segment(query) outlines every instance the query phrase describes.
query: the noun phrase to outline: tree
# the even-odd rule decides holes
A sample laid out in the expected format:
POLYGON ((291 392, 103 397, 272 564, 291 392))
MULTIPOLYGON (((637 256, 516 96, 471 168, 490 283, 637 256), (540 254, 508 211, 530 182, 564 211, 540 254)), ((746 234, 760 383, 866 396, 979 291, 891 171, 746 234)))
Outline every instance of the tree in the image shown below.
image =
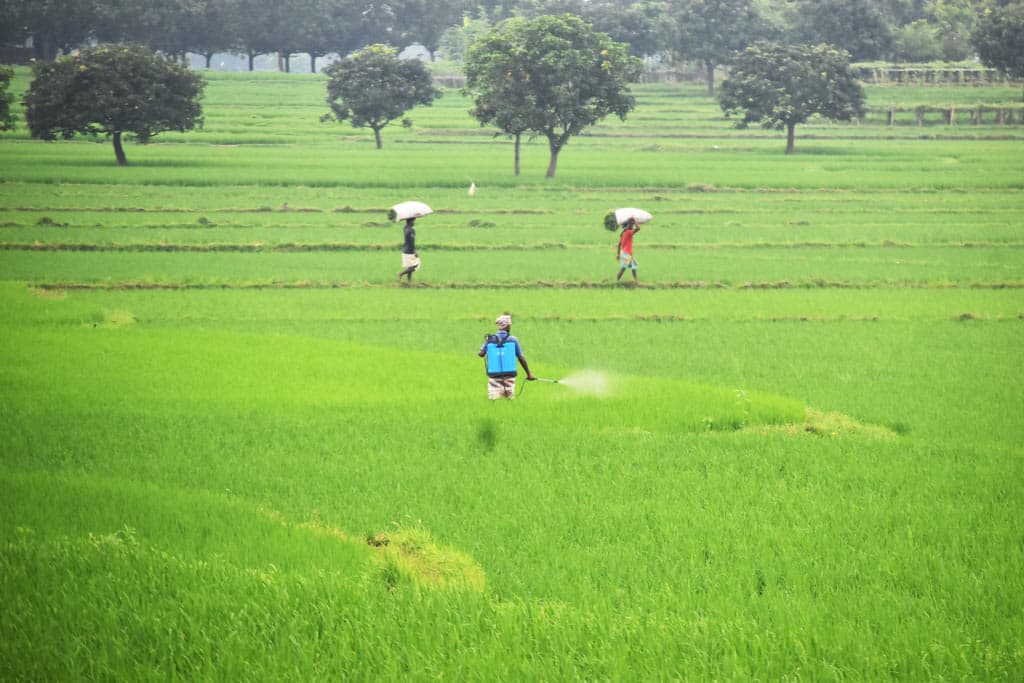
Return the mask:
POLYGON ((443 59, 458 61, 465 61, 469 48, 487 35, 492 27, 486 18, 472 18, 466 15, 460 25, 451 27, 445 31, 439 42, 439 50, 443 59))
POLYGON ((157 4, 147 0, 119 0, 115 2, 101 2, 98 7, 102 17, 95 35, 99 40, 112 43, 138 43, 165 54, 179 57, 198 46, 194 38, 199 20, 207 4, 206 0, 163 0, 157 4))
POLYGON ((794 151, 795 127, 815 114, 837 120, 848 120, 863 115, 865 96, 849 65, 849 53, 827 45, 783 45, 763 41, 744 50, 735 61, 728 78, 723 82, 719 98, 721 107, 728 117, 741 112, 740 128, 759 121, 764 128, 787 129, 786 155, 794 151))
POLYGON ((26 38, 26 28, 22 22, 21 17, 21 4, 20 0, 0 0, 0 45, 7 46, 19 43, 26 38))
POLYGON ((100 10, 98 0, 15 0, 15 12, 20 24, 26 28, 28 34, 32 36, 38 58, 49 61, 55 59, 59 51, 68 52, 86 43, 92 36, 98 26, 100 10))
MULTIPOLYGON (((325 13, 323 8, 318 6, 316 0, 277 0, 274 4, 274 16, 278 19, 272 32, 274 47, 277 54, 279 70, 290 73, 290 61, 293 54, 307 51, 307 45, 318 42, 320 24, 325 13)), ((314 52, 320 52, 314 47, 314 52)))
MULTIPOLYGON (((329 78, 327 86, 327 101, 333 111, 323 119, 350 120, 353 127, 369 127, 373 130, 377 149, 382 147, 380 131, 392 121, 402 116, 406 111, 419 104, 428 106, 442 94, 433 87, 432 78, 426 68, 419 60, 399 60, 396 49, 384 45, 374 44, 334 62, 324 72, 329 78)), ((411 126, 411 121, 405 118, 402 125, 411 126)))
POLYGON ((928 4, 928 17, 937 27, 937 32, 942 48, 943 58, 949 61, 960 61, 968 58, 975 52, 971 42, 971 37, 975 29, 977 19, 974 9, 975 0, 931 0, 928 4))
POLYGON ((672 46, 673 38, 670 26, 671 22, 666 22, 665 17, 669 10, 668 3, 658 0, 654 1, 634 2, 625 5, 614 0, 596 0, 586 6, 585 19, 591 22, 595 29, 609 34, 614 41, 629 44, 631 55, 642 57, 662 53, 672 46))
POLYGON ((847 50, 855 61, 865 61, 885 58, 893 46, 893 39, 891 26, 873 0, 800 0, 796 38, 806 43, 826 43, 847 50))
POLYGON ((229 51, 239 43, 235 33, 235 18, 239 12, 237 0, 205 0, 194 16, 190 34, 190 50, 203 55, 206 69, 210 68, 213 56, 217 53, 229 51))
POLYGON ((926 20, 917 20, 900 27, 893 32, 893 49, 892 56, 896 61, 917 62, 925 62, 942 59, 943 55, 942 44, 939 37, 939 27, 926 20))
POLYGON ((520 0, 516 12, 517 16, 532 18, 548 15, 571 14, 579 17, 592 26, 594 30, 608 34, 614 41, 628 44, 632 55, 640 57, 655 54, 671 48, 674 37, 671 30, 671 22, 665 20, 669 12, 668 0, 646 0, 638 2, 627 0, 520 0))
POLYGON ((989 0, 979 14, 976 28, 971 40, 977 48, 979 57, 985 65, 996 68, 1014 78, 1024 78, 1024 0, 989 0))
POLYGON ((112 137, 117 164, 128 164, 122 146, 122 135, 128 132, 144 143, 160 132, 172 130, 182 132, 193 129, 201 120, 201 108, 198 102, 205 84, 201 76, 141 46, 125 45, 100 45, 51 63, 35 63, 34 78, 24 98, 26 119, 32 137, 46 140, 71 139, 75 134, 106 135, 112 137))
POLYGON ((926 18, 927 10, 926 6, 931 0, 871 0, 890 26, 899 27, 926 18))
POLYGON ((468 11, 470 3, 460 0, 397 0, 396 15, 403 19, 399 29, 399 44, 406 45, 417 43, 423 45, 429 53, 432 62, 439 47, 442 36, 448 29, 461 23, 464 15, 468 11))
POLYGON ((474 4, 478 6, 480 14, 485 17, 492 23, 514 16, 517 12, 522 3, 521 0, 480 0, 474 4))
POLYGON ((310 57, 310 71, 316 73, 317 59, 332 53, 337 53, 343 56, 374 40, 368 40, 359 5, 349 0, 313 0, 307 4, 313 12, 309 22, 297 27, 295 48, 299 51, 307 53, 310 57))
POLYGON ((571 137, 612 113, 623 119, 636 105, 627 85, 639 78, 643 62, 628 54, 628 46, 614 41, 606 34, 597 32, 575 15, 539 16, 531 20, 512 18, 500 23, 492 33, 492 49, 471 50, 466 73, 475 72, 481 77, 470 90, 476 100, 475 114, 482 124, 495 122, 504 129, 522 127, 547 138, 550 154, 547 177, 555 176, 559 154, 571 137))
POLYGON ((15 120, 10 108, 14 98, 12 94, 8 92, 9 85, 13 77, 13 70, 5 67, 0 67, 0 130, 13 130, 15 127, 15 120))
POLYGON ((278 33, 275 29, 284 19, 276 0, 238 0, 237 11, 233 18, 233 32, 238 42, 237 49, 241 50, 248 58, 248 70, 253 72, 255 57, 276 51, 279 47, 278 33))
POLYGON ((708 96, 714 95, 714 71, 716 66, 729 64, 736 53, 759 39, 766 37, 767 26, 758 13, 753 0, 673 0, 671 7, 677 30, 676 47, 681 56, 701 62, 705 69, 708 96))
POLYGON ((493 124, 503 133, 514 138, 514 175, 520 175, 520 146, 522 133, 529 131, 535 108, 529 85, 530 65, 525 47, 514 42, 520 35, 507 31, 492 31, 472 45, 467 53, 464 66, 466 81, 464 92, 475 95, 474 107, 470 112, 482 125, 493 124))

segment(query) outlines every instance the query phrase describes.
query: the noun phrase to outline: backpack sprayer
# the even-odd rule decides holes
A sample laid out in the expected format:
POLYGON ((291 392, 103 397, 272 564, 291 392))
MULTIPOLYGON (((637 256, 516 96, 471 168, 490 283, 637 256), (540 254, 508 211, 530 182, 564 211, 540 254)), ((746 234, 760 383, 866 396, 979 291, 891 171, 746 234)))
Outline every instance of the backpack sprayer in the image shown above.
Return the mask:
POLYGON ((485 336, 485 358, 486 372, 488 377, 496 378, 515 377, 517 373, 516 344, 512 343, 506 345, 509 335, 490 334, 485 336))
MULTIPOLYGON (((485 364, 488 377, 502 378, 507 377, 515 377, 517 373, 516 347, 514 343, 506 345, 508 335, 489 334, 484 335, 485 343, 485 364)), ((535 381, 558 384, 560 380, 536 377, 535 381)), ((519 393, 521 394, 525 387, 525 383, 520 385, 519 393)))

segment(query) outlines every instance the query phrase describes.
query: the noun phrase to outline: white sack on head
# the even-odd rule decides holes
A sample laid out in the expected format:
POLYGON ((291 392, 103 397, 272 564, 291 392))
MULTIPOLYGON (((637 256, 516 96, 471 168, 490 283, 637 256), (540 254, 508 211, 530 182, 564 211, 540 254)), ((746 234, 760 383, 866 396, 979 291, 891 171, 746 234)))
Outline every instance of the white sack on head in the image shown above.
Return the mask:
POLYGON ((408 201, 394 205, 389 212, 389 217, 395 221, 403 221, 412 218, 416 218, 428 215, 434 211, 426 204, 418 201, 408 201))
POLYGON ((646 211, 636 208, 621 208, 614 211, 616 221, 619 225, 623 225, 632 217, 637 224, 642 224, 652 220, 652 215, 646 211))

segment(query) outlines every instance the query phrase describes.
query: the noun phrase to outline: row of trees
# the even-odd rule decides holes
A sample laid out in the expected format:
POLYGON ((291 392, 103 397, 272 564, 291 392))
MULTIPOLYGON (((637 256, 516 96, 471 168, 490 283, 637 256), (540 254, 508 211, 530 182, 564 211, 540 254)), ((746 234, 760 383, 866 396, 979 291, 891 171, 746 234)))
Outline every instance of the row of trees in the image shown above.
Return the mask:
POLYGON ((365 45, 379 42, 402 46, 419 43, 435 51, 443 31, 462 23, 466 2, 422 0, 160 0, 0 0, 0 43, 10 45, 31 39, 38 59, 49 60, 97 41, 142 44, 165 54, 178 57, 190 53, 205 55, 208 63, 214 53, 247 54, 251 66, 258 55, 277 53, 282 57, 286 69, 289 56, 299 53, 310 54, 313 71, 318 58, 330 54, 345 55, 365 45))
MULTIPOLYGON (((508 19, 472 46, 467 56, 467 92, 475 99, 471 113, 484 125, 492 125, 515 139, 515 175, 519 174, 520 137, 525 133, 546 138, 550 154, 547 176, 554 177, 559 155, 571 138, 611 114, 624 119, 636 105, 628 86, 641 74, 641 60, 629 54, 628 46, 594 30, 576 15, 508 19)), ((200 74, 141 45, 102 44, 52 62, 36 62, 33 80, 24 96, 25 115, 32 137, 43 139, 71 138, 78 134, 111 136, 118 164, 127 165, 121 135, 129 134, 144 142, 163 130, 187 131, 201 123, 200 99, 205 84, 200 74)), ((741 115, 739 126, 754 122, 788 131, 787 154, 793 151, 794 127, 814 114, 845 120, 863 113, 864 94, 849 68, 849 54, 829 46, 790 46, 760 42, 740 53, 732 76, 724 84, 719 102, 728 116, 741 115)), ((353 126, 372 128, 378 149, 382 146, 381 130, 416 105, 429 105, 440 95, 422 61, 400 59, 395 48, 376 44, 337 60, 327 70, 327 102, 331 110, 322 120, 350 121, 353 126)), ((0 129, 12 126, 6 90, 12 71, 0 68, 0 129)))
POLYGON ((95 41, 142 43, 171 56, 194 52, 210 58, 214 53, 233 52, 250 57, 277 52, 287 70, 290 54, 309 53, 313 70, 319 57, 329 54, 345 55, 367 44, 382 43, 402 47, 418 42, 434 55, 440 47, 448 58, 462 59, 472 37, 486 32, 500 20, 572 13, 630 48, 632 55, 701 62, 707 71, 710 89, 715 66, 728 64, 733 55, 760 40, 808 44, 827 43, 848 51, 854 60, 959 60, 975 55, 991 41, 992 31, 986 18, 994 14, 1021 14, 1022 0, 289 0, 47 0, 0 0, 0 41, 8 43, 32 37, 40 58, 48 59, 95 41))

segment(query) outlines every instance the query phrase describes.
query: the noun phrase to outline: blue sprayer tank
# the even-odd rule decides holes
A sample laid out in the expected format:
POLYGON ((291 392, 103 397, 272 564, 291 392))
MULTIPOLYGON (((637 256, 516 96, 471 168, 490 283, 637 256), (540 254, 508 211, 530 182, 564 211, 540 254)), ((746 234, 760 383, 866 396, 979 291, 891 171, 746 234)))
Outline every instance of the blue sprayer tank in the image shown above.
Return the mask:
POLYGON ((509 343, 508 338, 502 339, 495 335, 486 335, 486 365, 488 377, 515 377, 517 373, 516 344, 513 342, 509 343))

